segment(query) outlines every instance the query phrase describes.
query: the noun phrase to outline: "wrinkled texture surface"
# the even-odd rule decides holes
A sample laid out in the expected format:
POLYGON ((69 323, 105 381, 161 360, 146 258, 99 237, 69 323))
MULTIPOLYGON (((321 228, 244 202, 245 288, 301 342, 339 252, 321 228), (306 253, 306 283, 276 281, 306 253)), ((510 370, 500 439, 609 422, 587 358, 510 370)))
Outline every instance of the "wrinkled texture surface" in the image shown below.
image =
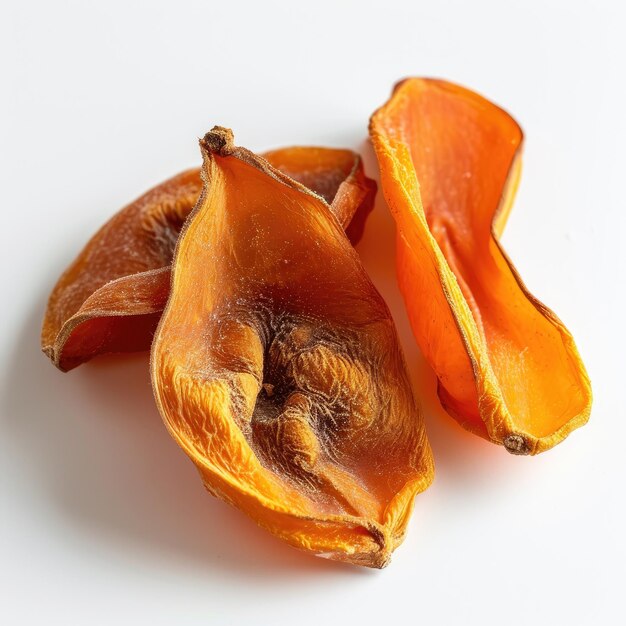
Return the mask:
POLYGON ((509 213, 519 176, 522 132, 510 115, 475 93, 445 81, 411 78, 398 85, 389 101, 371 117, 370 132, 379 161, 383 190, 398 227, 397 254, 398 276, 415 337, 439 379, 439 396, 446 409, 465 427, 519 454, 533 454, 550 448, 588 420, 591 402, 590 383, 571 336, 557 316, 530 294, 497 240, 509 213))
MULTIPOLYGON (((202 186, 199 168, 182 173, 157 186, 123 209, 101 228, 59 280, 50 297, 42 329, 42 346, 44 351, 59 368, 66 371, 100 354, 148 350, 169 291, 171 258, 182 225, 198 199, 202 186)), ((281 171, 312 189, 330 203, 337 218, 355 241, 361 236, 365 217, 372 207, 377 185, 364 175, 360 156, 349 150, 307 147, 293 147, 266 152, 265 158, 281 171), (350 223, 357 210, 355 221, 350 223)))
POLYGON ((173 437, 197 465, 208 491, 242 509, 262 526, 294 546, 331 558, 372 567, 383 567, 404 535, 415 495, 432 482, 433 464, 420 413, 413 398, 392 318, 327 203, 250 152, 233 146, 231 132, 217 127, 202 140, 205 188, 197 207, 186 222, 177 245, 170 296, 153 342, 151 361, 153 387, 158 407, 173 437))

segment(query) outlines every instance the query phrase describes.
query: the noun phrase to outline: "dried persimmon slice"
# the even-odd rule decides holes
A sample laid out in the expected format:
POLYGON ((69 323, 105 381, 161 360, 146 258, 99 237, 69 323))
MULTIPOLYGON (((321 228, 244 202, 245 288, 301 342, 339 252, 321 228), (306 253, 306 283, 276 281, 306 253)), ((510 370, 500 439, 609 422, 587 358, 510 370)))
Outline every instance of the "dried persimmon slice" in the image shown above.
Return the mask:
POLYGON ((511 206, 519 178, 522 130, 510 115, 481 96, 447 81, 413 78, 398 84, 390 100, 371 117, 370 132, 379 162, 384 195, 398 226, 397 261, 399 282, 416 339, 439 379, 439 396, 444 406, 463 426, 517 454, 535 454, 558 444, 574 429, 586 423, 590 412, 591 394, 589 379, 570 333, 556 315, 529 292, 498 240, 511 206))
POLYGON ((330 558, 372 567, 383 567, 404 535, 415 495, 425 489, 433 478, 433 465, 421 415, 414 400, 392 318, 327 202, 249 151, 234 146, 230 130, 216 127, 201 142, 205 187, 198 204, 183 226, 175 254, 170 294, 151 348, 151 373, 156 403, 171 434, 197 466, 208 491, 241 509, 267 530, 296 547, 330 558))
MULTIPOLYGON (((60 278, 50 296, 44 320, 41 340, 43 349, 57 367, 65 372, 100 354, 148 350, 169 291, 171 257, 182 225, 198 199, 202 186, 199 169, 191 169, 160 184, 120 211, 95 234, 72 264, 60 278)), ((359 155, 349 150, 312 147, 292 147, 267 152, 264 157, 272 164, 325 198, 344 227, 350 226, 349 233, 353 242, 361 236, 363 220, 372 207, 376 189, 375 182, 365 176, 359 155)))

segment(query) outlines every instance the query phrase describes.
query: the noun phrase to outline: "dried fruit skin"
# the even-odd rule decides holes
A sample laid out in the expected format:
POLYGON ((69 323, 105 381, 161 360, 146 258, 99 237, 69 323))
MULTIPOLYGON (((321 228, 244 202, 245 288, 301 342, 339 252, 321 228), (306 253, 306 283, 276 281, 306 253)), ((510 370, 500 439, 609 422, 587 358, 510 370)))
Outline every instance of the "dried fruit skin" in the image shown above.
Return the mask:
POLYGON ((382 188, 398 227, 397 254, 398 276, 415 337, 437 375, 442 405, 465 427, 517 454, 534 454, 551 448, 588 420, 592 396, 589 380, 571 335, 555 314, 530 294, 498 241, 513 199, 519 177, 522 131, 510 115, 475 93, 445 81, 414 78, 399 83, 389 101, 371 117, 370 133, 380 165, 382 188))
MULTIPOLYGON (((100 354, 116 352, 129 352, 149 349, 154 332, 169 293, 171 259, 180 229, 196 202, 202 188, 199 168, 181 173, 157 186, 123 209, 100 229, 58 281, 50 297, 42 329, 42 348, 58 368, 66 371, 100 354)), ((342 225, 347 226, 358 209, 358 215, 348 232, 358 240, 364 218, 372 208, 376 189, 376 184, 365 176, 360 157, 350 150, 307 147, 292 147, 269 152, 264 155, 273 165, 318 193, 329 202, 342 225)))
POLYGON ((196 208, 184 225, 176 249, 170 296, 154 339, 151 356, 151 371, 156 403, 173 437, 197 465, 208 491, 241 509, 268 530, 292 545, 327 557, 373 567, 383 567, 403 537, 414 497, 432 481, 433 465, 420 414, 413 399, 395 329, 387 307, 370 280, 327 203, 247 150, 233 147, 231 131, 215 127, 201 142, 206 185, 196 208))

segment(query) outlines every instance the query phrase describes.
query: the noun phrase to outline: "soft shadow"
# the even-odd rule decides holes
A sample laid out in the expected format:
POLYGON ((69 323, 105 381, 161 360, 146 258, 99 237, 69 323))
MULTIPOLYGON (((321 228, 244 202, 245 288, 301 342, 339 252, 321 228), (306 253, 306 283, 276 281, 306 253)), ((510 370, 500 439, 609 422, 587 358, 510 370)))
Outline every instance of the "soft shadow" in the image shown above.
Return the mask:
POLYGON ((201 569, 212 568, 256 580, 288 580, 318 576, 367 575, 368 570, 315 558, 282 543, 236 510, 206 493, 192 464, 167 433, 152 399, 147 354, 100 358, 67 374, 57 371, 39 350, 39 332, 45 301, 41 296, 24 319, 23 327, 13 346, 12 368, 2 387, 2 435, 21 466, 19 470, 41 499, 45 499, 72 532, 81 533, 121 555, 146 551, 159 559, 201 569))
POLYGON ((445 478, 446 482, 469 482, 476 479, 476 474, 491 474, 507 462, 508 456, 500 446, 495 446, 466 431, 442 408, 437 396, 437 382, 434 373, 425 360, 414 338, 396 278, 395 255, 395 223, 384 198, 379 176, 377 160, 369 140, 364 140, 357 149, 362 156, 367 174, 378 182, 378 190, 375 206, 367 221, 363 238, 356 247, 368 273, 389 306, 397 328, 415 394, 424 414, 427 433, 435 458, 437 480, 445 478))

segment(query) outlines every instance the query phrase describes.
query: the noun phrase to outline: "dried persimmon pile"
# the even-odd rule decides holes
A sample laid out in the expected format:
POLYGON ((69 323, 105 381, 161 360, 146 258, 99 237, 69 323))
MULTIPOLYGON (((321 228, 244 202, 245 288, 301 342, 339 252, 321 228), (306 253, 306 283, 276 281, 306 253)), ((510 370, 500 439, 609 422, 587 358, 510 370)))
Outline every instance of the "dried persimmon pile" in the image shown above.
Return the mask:
MULTIPOLYGON (((349 150, 295 146, 258 155, 236 145, 230 129, 215 126, 200 142, 203 164, 158 185, 115 215, 92 238, 57 283, 49 299, 42 330, 42 348, 57 367, 65 372, 98 355, 151 349, 150 368, 155 401, 168 431, 197 467, 207 491, 241 509, 263 527, 290 544, 321 556, 371 567, 384 567, 404 537, 415 496, 431 484, 434 473, 433 459, 390 312, 365 271, 354 248, 375 198, 376 183, 365 175, 360 156, 349 150)), ((522 132, 513 117, 481 96, 448 81, 414 78, 398 83, 390 99, 370 119, 370 134, 379 163, 383 193, 397 225, 397 275, 415 337, 436 375, 441 406, 464 427, 515 454, 532 455, 553 447, 589 419, 591 385, 570 333, 552 311, 530 294, 499 241, 519 181, 522 132)))

